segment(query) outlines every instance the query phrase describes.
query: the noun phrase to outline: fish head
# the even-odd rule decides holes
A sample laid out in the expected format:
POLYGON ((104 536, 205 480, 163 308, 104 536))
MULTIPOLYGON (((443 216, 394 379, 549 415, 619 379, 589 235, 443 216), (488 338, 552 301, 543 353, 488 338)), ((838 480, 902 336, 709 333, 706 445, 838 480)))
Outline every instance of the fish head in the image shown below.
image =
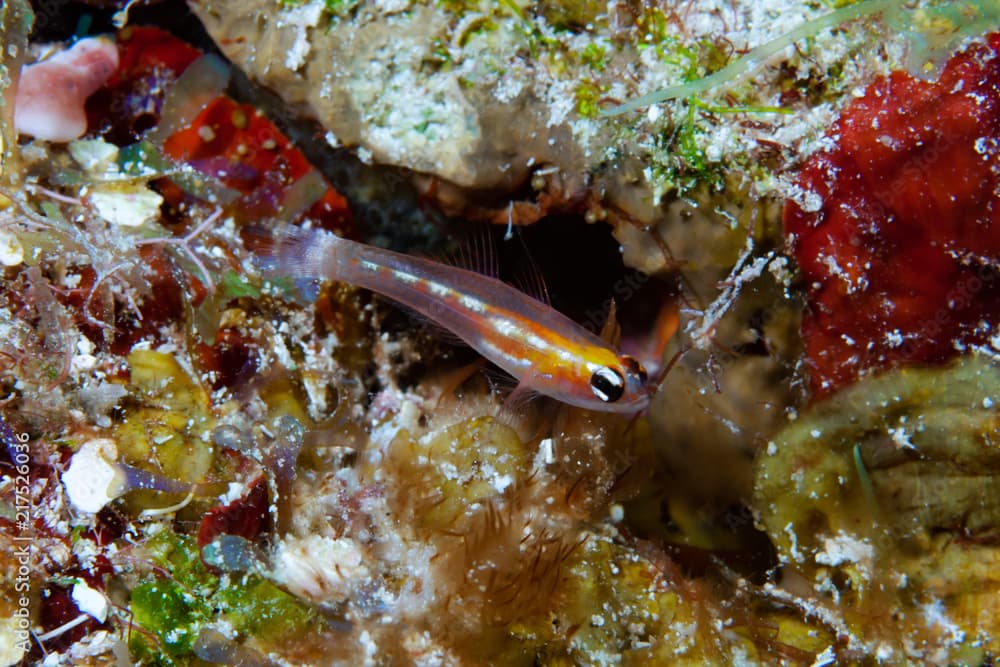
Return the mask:
POLYGON ((648 405, 650 398, 647 373, 639 362, 627 355, 620 355, 612 362, 599 365, 593 365, 589 368, 590 374, 588 385, 591 394, 588 407, 599 411, 623 413, 635 413, 644 410, 648 405))

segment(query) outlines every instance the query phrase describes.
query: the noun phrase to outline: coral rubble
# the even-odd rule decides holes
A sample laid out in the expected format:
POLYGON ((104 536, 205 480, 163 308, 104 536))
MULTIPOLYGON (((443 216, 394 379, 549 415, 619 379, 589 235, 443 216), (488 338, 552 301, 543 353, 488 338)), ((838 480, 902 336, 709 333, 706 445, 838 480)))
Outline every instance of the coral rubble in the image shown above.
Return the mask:
MULTIPOLYGON (((28 44, 29 6, 18 0, 0 5, 3 164, 0 197, 0 664, 311 665, 990 664, 997 654, 998 331, 996 301, 1000 62, 996 4, 986 0, 718 3, 400 1, 198 0, 192 10, 233 63, 154 25, 128 25, 71 46, 28 44), (350 284, 315 284, 261 271, 268 234, 288 224, 412 249, 417 208, 440 243, 472 220, 522 227, 524 256, 535 239, 587 280, 558 276, 552 299, 661 376, 647 413, 624 418, 547 401, 506 401, 505 378, 407 312, 350 284), (102 55, 76 90, 85 128, 56 136, 15 121, 13 101, 45 66, 96 45, 102 55), (231 74, 233 65, 279 91, 278 98, 231 74), (325 127, 294 119, 292 111, 312 113, 325 127), (668 101, 642 108, 647 92, 668 101), (602 113, 631 99, 627 114, 602 113)), ((484 239, 451 252, 468 264, 496 264, 484 239)), ((530 256, 526 292, 547 293, 530 256)))

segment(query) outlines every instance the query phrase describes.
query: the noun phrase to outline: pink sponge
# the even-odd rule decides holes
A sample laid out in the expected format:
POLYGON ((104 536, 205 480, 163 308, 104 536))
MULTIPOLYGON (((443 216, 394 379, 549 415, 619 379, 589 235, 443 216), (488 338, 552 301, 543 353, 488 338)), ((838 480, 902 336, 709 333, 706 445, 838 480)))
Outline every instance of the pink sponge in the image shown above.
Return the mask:
POLYGON ((22 71, 16 96, 14 122, 18 132, 40 139, 57 142, 64 142, 79 138, 88 129, 84 105, 86 99, 104 84, 118 67, 118 50, 114 43, 104 38, 88 38, 79 41, 72 47, 44 61, 25 67, 22 71))

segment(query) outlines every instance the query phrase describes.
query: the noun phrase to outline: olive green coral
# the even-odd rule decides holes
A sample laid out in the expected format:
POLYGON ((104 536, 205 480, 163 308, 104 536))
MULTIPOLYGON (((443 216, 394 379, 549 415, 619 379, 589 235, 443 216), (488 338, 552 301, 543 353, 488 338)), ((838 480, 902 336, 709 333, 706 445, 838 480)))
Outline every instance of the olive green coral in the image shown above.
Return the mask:
POLYGON ((1000 470, 1000 454, 994 444, 1000 440, 1000 368, 989 356, 972 354, 946 369, 905 368, 864 380, 812 408, 775 437, 759 460, 756 478, 755 503, 761 523, 776 546, 781 562, 810 581, 814 588, 812 604, 842 616, 859 647, 878 648, 888 661, 901 665, 913 651, 926 658, 940 656, 959 661, 978 661, 997 648, 1000 581, 995 566, 1000 556, 994 539, 1000 526, 1000 509, 994 481, 1000 470), (892 621, 871 623, 885 609, 893 609, 892 621))

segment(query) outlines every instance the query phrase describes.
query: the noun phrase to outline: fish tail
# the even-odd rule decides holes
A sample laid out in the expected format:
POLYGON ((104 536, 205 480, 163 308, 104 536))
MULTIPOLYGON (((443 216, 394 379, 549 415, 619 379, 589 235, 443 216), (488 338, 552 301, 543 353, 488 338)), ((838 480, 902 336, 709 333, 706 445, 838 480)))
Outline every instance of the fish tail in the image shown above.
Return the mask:
POLYGON ((263 278, 278 285, 290 282, 296 288, 303 299, 310 302, 318 297, 321 283, 328 280, 336 280, 336 247, 341 239, 332 233, 318 229, 305 229, 296 226, 289 225, 273 230, 252 226, 245 227, 242 231, 245 244, 253 252, 254 261, 263 278))

